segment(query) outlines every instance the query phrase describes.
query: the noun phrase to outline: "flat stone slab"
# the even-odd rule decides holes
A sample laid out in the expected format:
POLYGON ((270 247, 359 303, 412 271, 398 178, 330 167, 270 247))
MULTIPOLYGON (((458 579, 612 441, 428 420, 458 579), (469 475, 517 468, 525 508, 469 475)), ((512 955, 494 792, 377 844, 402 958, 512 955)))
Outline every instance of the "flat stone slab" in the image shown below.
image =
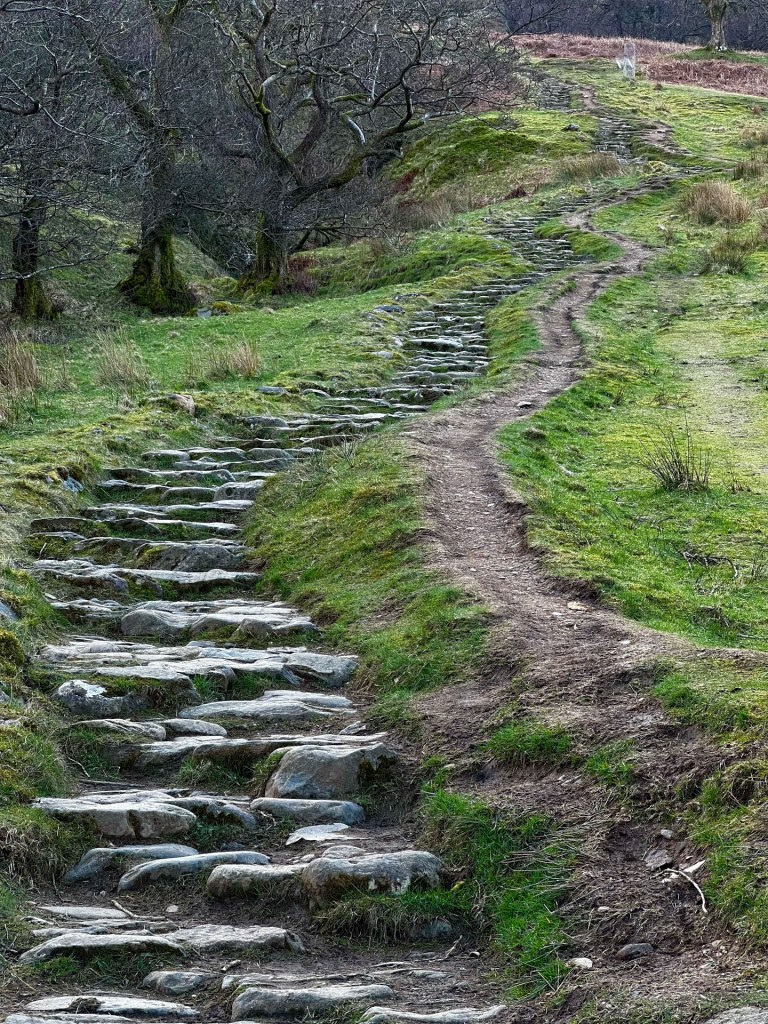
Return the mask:
POLYGON ((263 696, 254 700, 239 701, 235 700, 213 702, 182 710, 180 716, 209 719, 276 720, 288 719, 299 720, 315 720, 342 714, 352 714, 355 710, 350 701, 342 697, 330 697, 325 694, 275 690, 265 692, 263 696))
POLYGON ((341 1006, 369 1006, 379 1000, 394 998, 394 991, 385 984, 364 985, 332 985, 321 987, 283 988, 259 987, 247 988, 236 996, 232 1008, 232 1021, 261 1018, 300 1017, 310 1014, 327 1012, 341 1006))
POLYGON ((284 754, 277 769, 269 779, 265 795, 269 797, 303 799, 338 799, 353 796, 361 789, 363 773, 367 777, 388 772, 398 760, 393 750, 380 743, 365 746, 350 743, 350 746, 328 747, 306 747, 291 749, 284 754))
POLYGON ((212 569, 200 572, 149 568, 134 568, 111 564, 103 565, 84 559, 70 559, 64 560, 40 559, 32 564, 31 571, 35 574, 51 575, 74 584, 105 584, 123 590, 126 580, 141 583, 172 584, 179 587, 199 587, 219 585, 225 583, 240 584, 255 583, 259 578, 259 574, 221 569, 212 569))
POLYGON ((351 859, 339 859, 328 856, 310 861, 301 879, 304 888, 315 902, 321 903, 337 899, 349 892, 357 891, 401 894, 413 888, 422 889, 434 889, 441 884, 442 864, 439 858, 428 852, 413 850, 406 850, 397 852, 365 855, 351 859))
POLYGON ((46 997, 27 1004, 26 1008, 29 1012, 79 1014, 80 1007, 92 1012, 120 1015, 129 1019, 186 1021, 200 1019, 200 1012, 183 1004, 167 1002, 153 999, 145 999, 124 995, 88 994, 46 997))
POLYGON ((127 913, 116 908, 95 906, 55 905, 44 905, 37 908, 44 913, 62 919, 87 922, 96 920, 101 921, 123 921, 131 919, 127 913))
POLYGON ((163 995, 182 995, 202 990, 211 987, 218 986, 220 975, 205 971, 184 971, 158 970, 150 973, 142 980, 141 987, 153 990, 163 995))
POLYGON ((351 801, 328 800, 318 799, 314 800, 286 799, 263 797, 253 800, 250 806, 253 813, 263 812, 280 819, 288 819, 309 824, 323 824, 337 822, 352 825, 361 823, 365 817, 364 809, 358 804, 351 801))
MULTIPOLYGON (((220 647, 207 641, 194 640, 184 645, 168 646, 147 644, 133 641, 77 637, 66 643, 43 646, 39 656, 44 662, 84 674, 151 679, 182 685, 186 682, 190 687, 193 677, 212 677, 233 680, 238 673, 272 676, 298 687, 304 681, 321 681, 331 686, 343 685, 351 676, 357 666, 357 659, 350 656, 325 655, 309 653, 303 648, 269 648, 262 650, 252 648, 220 647)), ((331 708, 351 707, 344 697, 313 695, 313 704, 331 708)), ((291 691, 269 691, 275 696, 291 691)))
POLYGON ((86 728, 95 732, 104 732, 118 740, 123 740, 137 743, 159 741, 165 740, 166 730, 162 725, 151 722, 140 722, 122 719, 85 719, 78 722, 77 728, 86 728))
POLYGON ((305 864, 273 865, 237 865, 233 864, 216 866, 207 880, 206 889, 209 895, 215 898, 225 898, 248 895, 264 895, 294 880, 296 881, 306 868, 305 864))
POLYGON ((174 718, 162 720, 158 724, 162 726, 168 737, 183 736, 227 737, 227 730, 219 724, 200 720, 174 718))
POLYGON ((123 875, 118 883, 118 892, 135 891, 157 882, 172 881, 184 877, 206 872, 221 864, 245 864, 268 865, 269 857, 254 851, 232 851, 207 853, 168 859, 153 860, 147 863, 136 865, 123 875))
POLYGON ((341 834, 349 830, 349 825, 342 823, 328 823, 305 826, 293 832, 286 840, 285 846, 289 846, 302 841, 311 842, 324 842, 333 841, 341 834))
POLYGON ((423 1013, 376 1006, 370 1008, 363 1014, 361 1021, 365 1024, 387 1024, 398 1021, 413 1022, 417 1024, 476 1024, 496 1018, 507 1010, 507 1005, 499 1004, 485 1009, 481 1009, 470 1007, 449 1009, 436 1012, 423 1013))
POLYGON ((144 846, 130 845, 115 847, 94 848, 86 852, 78 863, 64 875, 64 884, 73 884, 91 880, 98 877, 114 863, 124 860, 134 860, 145 861, 197 856, 198 852, 195 848, 179 844, 160 844, 144 846))
POLYGON ((106 952, 131 954, 142 952, 154 952, 180 955, 220 951, 254 952, 259 953, 282 950, 302 953, 305 948, 296 934, 278 927, 236 927, 212 925, 201 925, 194 927, 181 929, 161 935, 145 933, 125 932, 114 934, 91 934, 73 930, 53 937, 23 953, 19 960, 21 964, 44 962, 62 955, 87 956, 99 955, 106 952))
POLYGON ((183 808, 160 802, 131 800, 125 797, 122 803, 105 804, 84 798, 39 798, 32 805, 59 820, 84 822, 105 836, 121 839, 127 838, 138 839, 158 838, 185 833, 193 827, 197 819, 195 814, 183 808))
POLYGON ((170 602, 158 601, 146 602, 129 610, 123 610, 118 619, 123 636, 193 637, 200 636, 213 631, 229 633, 234 636, 254 636, 286 635, 316 630, 310 618, 285 605, 270 602, 237 600, 233 598, 204 602, 170 602))
POLYGON ((146 952, 182 955, 185 951, 183 946, 166 935, 162 936, 148 933, 124 932, 112 934, 93 934, 72 930, 46 940, 23 953, 19 959, 19 964, 40 963, 60 956, 73 955, 91 956, 117 952, 129 955, 146 952))

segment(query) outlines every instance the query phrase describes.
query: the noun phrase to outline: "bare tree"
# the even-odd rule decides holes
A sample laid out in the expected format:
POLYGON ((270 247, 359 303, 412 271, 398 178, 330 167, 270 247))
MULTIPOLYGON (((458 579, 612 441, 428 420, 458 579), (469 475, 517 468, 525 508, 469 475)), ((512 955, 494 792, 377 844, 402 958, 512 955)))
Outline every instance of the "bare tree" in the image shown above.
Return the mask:
POLYGON ((257 227, 250 277, 252 281, 284 279, 289 251, 300 247, 338 213, 338 196, 398 151, 404 138, 433 118, 457 113, 473 106, 502 82, 510 60, 509 43, 488 30, 490 7, 482 0, 459 0, 450 6, 435 0, 222 0, 211 13, 231 81, 232 136, 223 143, 228 157, 247 166, 257 227))

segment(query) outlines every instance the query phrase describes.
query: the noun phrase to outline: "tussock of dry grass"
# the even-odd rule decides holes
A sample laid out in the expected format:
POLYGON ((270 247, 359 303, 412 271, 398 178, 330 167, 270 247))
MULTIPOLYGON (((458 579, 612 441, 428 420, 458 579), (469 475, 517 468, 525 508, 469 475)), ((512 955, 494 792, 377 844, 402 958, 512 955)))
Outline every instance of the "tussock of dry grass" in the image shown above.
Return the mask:
POLYGON ((746 223, 751 217, 752 209, 749 203, 736 193, 732 186, 723 182, 702 182, 693 185, 683 193, 680 202, 680 209, 689 215, 694 222, 703 225, 723 224, 730 227, 746 223))
POLYGON ((596 152, 576 157, 566 158, 560 164, 555 175, 555 180, 565 183, 590 180, 597 178, 617 176, 623 173, 623 166, 617 157, 613 154, 596 152))
POLYGON ((99 332, 97 336, 97 348, 94 359, 95 378, 98 383, 112 391, 122 394, 132 395, 146 389, 149 384, 149 376, 141 354, 135 343, 123 329, 113 333, 99 332))
POLYGON ((768 126, 764 127, 744 129, 741 134, 740 139, 743 145, 749 148, 755 148, 768 145, 768 126))
POLYGON ((23 407, 29 404, 35 405, 38 393, 44 385, 43 375, 33 348, 30 342, 18 332, 6 326, 0 326, 0 425, 9 425, 16 421, 23 407))
POLYGON ((189 385, 200 385, 213 381, 223 381, 229 379, 257 379, 262 371, 261 359, 252 342, 246 339, 242 339, 218 348, 212 348, 191 355, 188 362, 185 376, 189 385))
POLYGON ((733 172, 734 179, 739 180, 748 180, 760 178, 766 173, 766 162, 761 158, 757 157, 753 157, 748 159, 739 161, 734 167, 733 172))

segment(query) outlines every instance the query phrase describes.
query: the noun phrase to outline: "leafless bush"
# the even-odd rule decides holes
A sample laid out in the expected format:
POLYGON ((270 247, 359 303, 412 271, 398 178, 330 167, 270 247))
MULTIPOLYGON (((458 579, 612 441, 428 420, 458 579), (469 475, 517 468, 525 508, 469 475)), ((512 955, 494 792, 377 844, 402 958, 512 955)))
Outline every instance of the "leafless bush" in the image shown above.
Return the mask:
POLYGON ((620 175, 623 173, 623 166, 619 160, 614 154, 606 153, 592 153, 582 156, 565 158, 561 162, 555 174, 555 180, 563 183, 567 183, 620 175))
POLYGON ((644 456, 641 463, 655 478, 662 489, 669 491, 683 490, 690 491, 706 491, 709 487, 711 461, 709 452, 699 446, 693 437, 686 417, 682 431, 678 433, 672 425, 668 424, 659 428, 657 436, 644 447, 644 456))
POLYGON ((124 329, 111 333, 101 331, 97 333, 97 346, 94 359, 95 377, 97 382, 111 391, 121 394, 133 395, 147 389, 149 382, 149 376, 140 351, 133 340, 129 338, 124 329))
POLYGON ((723 224, 729 226, 735 226, 747 222, 750 218, 752 211, 750 204, 735 192, 729 183, 709 181, 694 184, 683 193, 679 203, 680 209, 690 215, 691 219, 702 225, 723 224))

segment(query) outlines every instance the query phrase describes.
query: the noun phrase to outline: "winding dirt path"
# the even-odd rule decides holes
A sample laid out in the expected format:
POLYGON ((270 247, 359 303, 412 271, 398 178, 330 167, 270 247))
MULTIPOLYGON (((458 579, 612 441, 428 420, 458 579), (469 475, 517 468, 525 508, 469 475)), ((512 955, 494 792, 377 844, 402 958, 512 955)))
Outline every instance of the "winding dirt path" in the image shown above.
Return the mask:
MULTIPOLYGON (((533 312, 541 347, 525 361, 522 378, 507 392, 489 394, 421 422, 414 440, 427 475, 426 515, 434 567, 489 606, 492 617, 490 656, 477 678, 431 695, 420 703, 427 729, 463 771, 462 785, 494 804, 518 811, 545 812, 561 823, 579 863, 575 890, 565 912, 578 923, 573 954, 593 957, 595 966, 567 999, 567 1009, 577 1010, 591 993, 625 991, 631 999, 679 999, 693 994, 733 994, 739 986, 739 957, 724 953, 723 928, 702 912, 698 895, 688 883, 664 884, 665 871, 652 871, 643 861, 649 850, 663 847, 678 864, 698 855, 686 838, 684 826, 652 809, 686 780, 695 785, 719 766, 723 752, 696 730, 674 724, 648 694, 654 666, 662 659, 689 661, 703 656, 764 663, 763 655, 743 651, 699 649, 679 638, 659 633, 622 617, 569 584, 548 575, 526 540, 526 506, 513 491, 498 456, 497 434, 504 425, 529 417, 578 381, 587 363, 575 324, 608 286, 622 276, 638 274, 653 252, 625 238, 615 238, 624 252, 611 267, 570 274, 571 290, 558 281, 533 312), (566 726, 588 750, 612 742, 632 742, 637 776, 634 807, 606 799, 606 792, 577 768, 505 767, 488 760, 477 743, 492 732, 501 711, 566 726), (656 955, 627 964, 616 961, 617 950, 630 942, 651 942, 656 955), (671 839, 659 831, 671 824, 671 839)), ((580 213, 570 222, 587 227, 589 214, 580 213)))

